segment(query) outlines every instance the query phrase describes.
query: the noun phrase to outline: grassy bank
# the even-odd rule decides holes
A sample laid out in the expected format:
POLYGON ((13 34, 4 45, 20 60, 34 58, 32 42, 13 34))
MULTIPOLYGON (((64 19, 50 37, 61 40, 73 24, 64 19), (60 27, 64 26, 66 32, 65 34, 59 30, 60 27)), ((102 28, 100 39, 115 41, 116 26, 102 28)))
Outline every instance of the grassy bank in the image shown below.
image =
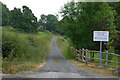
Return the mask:
POLYGON ((60 47, 61 52, 65 57, 67 59, 75 59, 73 53, 72 49, 69 44, 69 40, 62 38, 64 37, 58 36, 57 37, 57 42, 59 49, 60 47))
POLYGON ((49 46, 53 35, 51 34, 53 33, 47 32, 43 32, 35 33, 31 34, 33 33, 27 33, 21 32, 9 26, 10 27, 3 27, 2 30, 2 50, 3 58, 2 62, 3 60, 2 69, 3 73, 12 74, 23 71, 33 70, 36 67, 42 64, 44 61, 46 57, 49 52, 49 46))

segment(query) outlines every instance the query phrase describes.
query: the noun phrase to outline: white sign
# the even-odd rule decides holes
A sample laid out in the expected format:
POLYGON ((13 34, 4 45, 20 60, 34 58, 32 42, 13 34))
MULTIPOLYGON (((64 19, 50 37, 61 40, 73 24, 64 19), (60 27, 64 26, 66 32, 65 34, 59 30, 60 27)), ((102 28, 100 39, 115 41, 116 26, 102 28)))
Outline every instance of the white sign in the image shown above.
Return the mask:
POLYGON ((94 37, 93 35, 93 41, 109 41, 109 31, 94 31, 94 35, 93 33, 94 37))

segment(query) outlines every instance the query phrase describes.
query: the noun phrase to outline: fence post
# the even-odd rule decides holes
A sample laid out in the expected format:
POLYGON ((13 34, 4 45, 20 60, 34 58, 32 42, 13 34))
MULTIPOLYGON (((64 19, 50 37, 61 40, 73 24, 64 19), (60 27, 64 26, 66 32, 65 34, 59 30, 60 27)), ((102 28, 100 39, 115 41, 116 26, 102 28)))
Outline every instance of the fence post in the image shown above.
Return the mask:
POLYGON ((74 54, 74 49, 72 48, 73 56, 74 54))
POLYGON ((94 51, 93 53, 93 57, 92 55, 93 61, 94 63, 94 51))
POLYGON ((79 55, 77 48, 76 50, 76 59, 78 62, 78 53, 79 55))
POLYGON ((93 62, 94 62, 94 52, 90 52, 90 61, 93 62))
POLYGON ((80 61, 80 50, 78 50, 78 61, 80 61))
POLYGON ((86 66, 88 63, 88 49, 86 49, 86 56, 85 61, 86 59, 86 66))
POLYGON ((90 60, 92 63, 92 58, 91 60, 92 56, 92 52, 90 52, 90 60))
POLYGON ((75 48, 74 50, 74 58, 75 56, 75 48))
POLYGON ((75 57, 77 61, 77 55, 78 57, 77 50, 76 48, 75 50, 75 54, 76 52, 75 57))
POLYGON ((82 48, 82 61, 84 61, 84 48, 82 48))
POLYGON ((82 61, 82 59, 81 48, 79 51, 80 56, 79 57, 80 61, 82 61))
POLYGON ((108 51, 105 51, 105 65, 107 69, 108 66, 108 51))

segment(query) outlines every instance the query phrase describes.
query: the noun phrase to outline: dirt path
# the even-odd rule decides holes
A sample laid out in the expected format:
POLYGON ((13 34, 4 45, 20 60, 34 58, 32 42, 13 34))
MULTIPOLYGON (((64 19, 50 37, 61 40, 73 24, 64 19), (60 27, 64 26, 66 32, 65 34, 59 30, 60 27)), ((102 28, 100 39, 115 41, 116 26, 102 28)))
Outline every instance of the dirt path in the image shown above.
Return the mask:
POLYGON ((33 78, 111 78, 109 77, 113 78, 111 77, 115 78, 112 76, 105 76, 94 72, 88 71, 83 70, 75 66, 71 63, 65 59, 65 58, 61 53, 59 49, 57 44, 56 43, 56 38, 55 36, 52 40, 51 45, 50 52, 46 60, 46 64, 42 67, 35 70, 37 71, 32 72, 34 71, 25 72, 20 74, 15 75, 18 77, 22 77, 33 78))

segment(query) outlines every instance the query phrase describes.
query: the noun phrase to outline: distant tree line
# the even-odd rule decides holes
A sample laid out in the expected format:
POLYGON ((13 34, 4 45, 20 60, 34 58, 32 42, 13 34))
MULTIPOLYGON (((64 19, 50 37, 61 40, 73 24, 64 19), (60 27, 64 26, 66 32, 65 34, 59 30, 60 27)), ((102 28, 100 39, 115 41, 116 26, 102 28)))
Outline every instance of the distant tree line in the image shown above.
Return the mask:
POLYGON ((103 47, 104 49, 109 51, 110 52, 114 52, 118 54, 120 54, 120 2, 113 3, 101 2, 102 3, 94 2, 95 3, 87 2, 77 2, 71 1, 73 2, 69 2, 66 4, 64 6, 61 10, 60 12, 63 18, 62 20, 58 22, 59 26, 57 26, 57 29, 59 29, 59 33, 65 34, 66 36, 70 38, 70 39, 73 43, 73 46, 78 49, 85 48, 91 49, 94 50, 99 50, 99 42, 94 42, 93 39, 93 31, 110 31, 109 42, 104 42, 103 47))
POLYGON ((56 28, 58 20, 56 16, 51 14, 46 15, 42 14, 40 17, 39 22, 40 26, 44 26, 42 28, 42 30, 49 30, 51 32, 55 32, 56 30, 56 28))
POLYGON ((3 5, 0 1, 0 4, 2 4, 2 26, 6 26, 10 25, 15 28, 19 29, 25 32, 35 32, 47 30, 55 32, 55 26, 57 21, 58 21, 57 17, 51 14, 47 15, 44 15, 44 14, 40 16, 40 20, 38 21, 37 22, 37 17, 35 17, 31 10, 32 9, 28 9, 30 8, 26 6, 22 6, 22 9, 18 8, 14 8, 14 9, 10 11, 4 3, 3 5))

